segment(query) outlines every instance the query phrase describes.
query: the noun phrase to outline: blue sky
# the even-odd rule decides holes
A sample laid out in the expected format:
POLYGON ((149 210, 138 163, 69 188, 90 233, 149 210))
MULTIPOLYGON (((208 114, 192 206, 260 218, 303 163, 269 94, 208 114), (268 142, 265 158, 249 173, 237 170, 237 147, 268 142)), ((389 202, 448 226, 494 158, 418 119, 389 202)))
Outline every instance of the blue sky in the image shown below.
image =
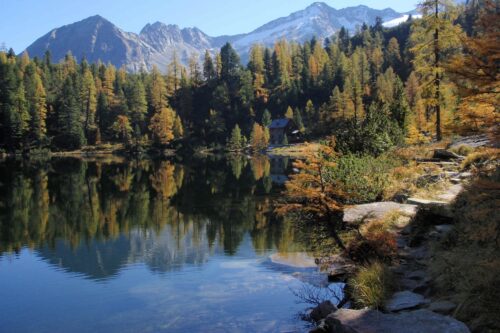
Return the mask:
MULTIPOLYGON (((106 18, 124 30, 132 32, 139 32, 145 24, 159 21, 169 24, 177 24, 182 27, 196 26, 211 36, 242 33, 248 32, 271 20, 287 15, 295 11, 303 9, 315 0, 0 0, 0 43, 5 43, 7 47, 12 47, 17 52, 21 52, 35 40, 56 27, 78 21, 92 15, 98 14, 106 18)), ((337 9, 361 4, 380 9, 390 7, 398 11, 408 11, 414 9, 418 0, 399 0, 395 1, 373 0, 325 0, 324 2, 337 9)))

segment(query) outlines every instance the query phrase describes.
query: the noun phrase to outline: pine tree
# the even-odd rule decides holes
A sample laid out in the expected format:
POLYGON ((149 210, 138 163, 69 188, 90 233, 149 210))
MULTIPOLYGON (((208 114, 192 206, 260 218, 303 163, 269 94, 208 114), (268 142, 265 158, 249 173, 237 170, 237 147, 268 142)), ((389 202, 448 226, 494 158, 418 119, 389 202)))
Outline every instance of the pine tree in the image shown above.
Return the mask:
POLYGON ((261 121, 264 127, 268 128, 271 125, 272 121, 271 115, 268 109, 265 109, 262 116, 262 121, 261 121))
POLYGON ((289 141, 288 143, 288 138, 286 134, 284 134, 283 138, 282 145, 288 145, 289 141))
POLYGON ((221 59, 221 72, 220 76, 222 81, 226 82, 230 90, 230 92, 237 88, 239 79, 240 61, 239 57, 237 53, 229 43, 226 43, 221 49, 220 55, 221 59))
POLYGON ((28 104, 26 98, 25 90, 23 82, 21 81, 16 89, 10 99, 13 104, 7 105, 7 125, 10 130, 8 134, 9 134, 11 139, 15 146, 19 146, 25 138, 29 128, 30 115, 28 111, 28 104))
POLYGON ((203 74, 205 78, 206 81, 209 82, 216 78, 216 71, 213 62, 212 58, 207 49, 205 52, 203 66, 203 74))
POLYGON ((180 116, 176 115, 175 120, 173 126, 173 133, 175 138, 181 138, 184 134, 184 130, 180 116))
POLYGON ((293 114, 293 118, 295 123, 299 130, 299 131, 303 133, 305 130, 304 124, 303 123, 302 116, 300 111, 301 110, 297 108, 293 114))
POLYGON ((393 67, 391 68, 398 70, 401 66, 401 60, 402 62, 400 47, 398 40, 394 37, 392 37, 389 41, 386 52, 386 57, 387 67, 393 67))
POLYGON ((240 127, 236 124, 231 133, 231 135, 227 145, 228 149, 231 150, 235 151, 240 150, 243 148, 243 138, 242 136, 240 127))
POLYGON ((79 149, 86 142, 83 130, 82 116, 80 111, 77 88, 74 80, 73 75, 69 75, 64 82, 63 89, 59 97, 59 106, 57 115, 58 117, 58 125, 59 135, 56 141, 61 148, 72 149, 79 149))
POLYGON ((132 127, 140 129, 136 135, 140 135, 140 134, 144 128, 144 123, 147 112, 147 108, 148 106, 146 97, 146 93, 144 85, 140 79, 136 79, 131 81, 128 87, 127 91, 127 95, 128 107, 130 111, 132 127))
POLYGON ((180 79, 182 67, 178 56, 176 51, 174 50, 171 61, 167 66, 166 85, 166 91, 168 96, 172 96, 176 93, 180 86, 180 79))
POLYGON ((100 143, 102 134, 107 128, 110 121, 110 112, 111 114, 109 103, 105 93, 101 91, 98 96, 97 102, 96 113, 96 122, 98 126, 96 134, 96 144, 100 143))
POLYGON ((336 85, 329 100, 330 117, 333 119, 337 119, 340 117, 342 110, 342 96, 340 90, 336 85))
POLYGON ((408 104, 405 91, 404 86, 401 80, 397 76, 394 86, 394 99, 390 106, 391 114, 392 118, 397 122, 398 126, 402 129, 404 134, 408 129, 408 123, 409 119, 408 118, 410 114, 410 108, 408 104))

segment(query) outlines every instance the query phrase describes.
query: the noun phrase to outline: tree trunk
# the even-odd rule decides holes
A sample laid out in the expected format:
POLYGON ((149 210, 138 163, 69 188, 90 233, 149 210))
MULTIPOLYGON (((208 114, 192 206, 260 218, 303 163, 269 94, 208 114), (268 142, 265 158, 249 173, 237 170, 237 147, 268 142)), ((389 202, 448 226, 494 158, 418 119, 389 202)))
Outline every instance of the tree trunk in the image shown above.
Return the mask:
MULTIPOLYGON (((434 38, 434 44, 435 62, 434 66, 435 70, 435 78, 434 82, 435 88, 435 94, 436 104, 435 108, 436 114, 436 137, 437 141, 442 141, 441 124, 441 110, 440 101, 441 97, 440 90, 440 76, 439 72, 440 58, 439 35, 439 28, 440 27, 436 26, 434 38)), ((439 0, 435 0, 435 11, 436 25, 439 19, 439 0)))

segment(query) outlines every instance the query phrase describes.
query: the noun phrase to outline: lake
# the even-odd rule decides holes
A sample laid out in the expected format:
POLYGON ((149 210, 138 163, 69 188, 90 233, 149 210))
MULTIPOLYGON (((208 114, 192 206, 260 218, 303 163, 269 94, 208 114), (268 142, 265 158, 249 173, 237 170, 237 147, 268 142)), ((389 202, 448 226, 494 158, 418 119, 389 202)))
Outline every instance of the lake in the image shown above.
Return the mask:
POLYGON ((313 266, 299 229, 292 222, 277 218, 272 213, 272 204, 278 198, 291 163, 285 159, 273 160, 261 156, 249 159, 245 157, 200 159, 186 162, 140 160, 128 161, 116 157, 91 160, 59 158, 41 162, 5 161, 0 164, 0 332, 304 332, 310 326, 298 317, 309 305, 301 303, 294 293, 304 287, 320 289, 326 285, 326 277, 313 266))

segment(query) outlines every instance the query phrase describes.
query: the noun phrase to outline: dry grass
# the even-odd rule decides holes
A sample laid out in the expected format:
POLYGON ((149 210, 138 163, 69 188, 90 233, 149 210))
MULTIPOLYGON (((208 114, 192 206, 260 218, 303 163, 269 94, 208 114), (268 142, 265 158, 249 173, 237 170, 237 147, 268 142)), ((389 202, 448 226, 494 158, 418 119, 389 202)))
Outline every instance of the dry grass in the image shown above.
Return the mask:
POLYGON ((472 331, 483 332, 500 332, 500 305, 498 301, 500 297, 500 223, 498 212, 500 205, 500 167, 490 171, 487 175, 472 182, 465 191, 457 199, 454 207, 456 224, 455 229, 448 237, 434 246, 434 260, 430 266, 431 272, 436 281, 437 291, 444 296, 450 297, 458 306, 454 316, 468 323, 472 331))
POLYGON ((384 198, 389 200, 399 193, 404 193, 410 196, 422 196, 429 197, 437 194, 445 188, 446 188, 446 184, 442 182, 422 184, 421 177, 425 175, 439 175, 442 171, 437 165, 431 164, 426 165, 418 164, 414 161, 412 161, 402 166, 394 168, 390 174, 390 179, 389 184, 384 191, 384 198))
POLYGON ((476 169, 492 161, 498 161, 500 158, 500 149, 496 148, 480 148, 475 151, 469 154, 461 164, 461 168, 464 170, 476 169))
POLYGON ((461 156, 467 156, 473 152, 474 152, 475 149, 473 147, 464 144, 457 147, 451 149, 449 150, 461 156))
POLYGON ((360 268, 353 278, 349 282, 350 293, 355 306, 360 308, 365 307, 378 308, 382 307, 387 299, 392 294, 394 283, 394 279, 392 274, 388 267, 378 261, 368 266, 360 268))
POLYGON ((431 158, 435 149, 444 149, 452 142, 448 138, 440 142, 432 143, 421 145, 415 145, 396 149, 394 153, 399 157, 407 161, 412 161, 416 159, 422 159, 431 158))
POLYGON ((312 143, 304 142, 306 143, 295 144, 282 147, 277 147, 273 148, 268 151, 270 155, 283 156, 288 157, 301 158, 305 157, 312 152, 320 150, 321 144, 319 143, 312 143))

